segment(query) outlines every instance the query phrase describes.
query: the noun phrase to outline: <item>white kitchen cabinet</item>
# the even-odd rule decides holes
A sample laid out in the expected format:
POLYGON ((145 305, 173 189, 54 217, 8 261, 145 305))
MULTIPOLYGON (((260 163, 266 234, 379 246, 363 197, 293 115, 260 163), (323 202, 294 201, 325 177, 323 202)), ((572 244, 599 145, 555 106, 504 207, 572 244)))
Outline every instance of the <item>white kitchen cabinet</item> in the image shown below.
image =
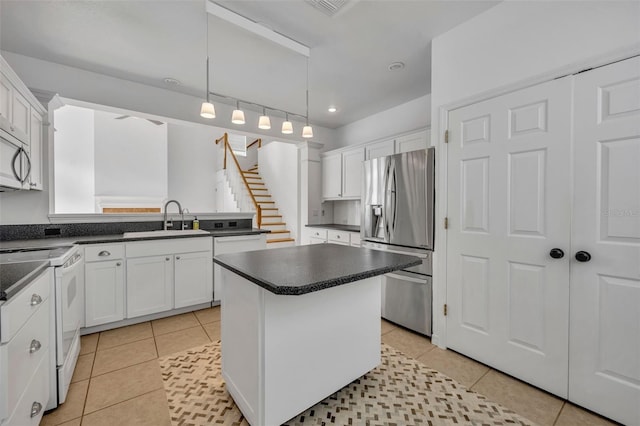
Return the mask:
POLYGON ((360 147, 342 153, 342 198, 355 198, 359 199, 361 194, 362 178, 362 163, 364 160, 364 149, 360 147))
POLYGON ((174 284, 174 274, 173 255, 157 255, 152 256, 128 259, 126 271, 127 319, 173 309, 174 284))
POLYGON ((121 259, 117 260, 112 260, 96 262, 85 262, 85 326, 89 327, 122 320, 124 319, 124 279, 125 271, 124 260, 121 259))
POLYGON ((200 237, 131 242, 125 244, 127 266, 126 279, 126 295, 127 319, 213 301, 212 282, 212 238, 200 237))
POLYGON ((13 86, 7 77, 2 73, 0 73, 0 129, 9 129, 11 123, 10 119, 11 111, 11 106, 13 86))
POLYGON ((395 140, 393 139, 370 143, 365 146, 365 159, 369 160, 377 158, 395 154, 395 140))
POLYGON ((53 305, 53 268, 47 268, 32 282, 0 307, 0 423, 4 425, 37 425, 41 419, 49 399, 49 381, 51 377, 50 351, 52 342, 50 328, 53 305))
POLYGON ((35 109, 31 109, 30 128, 30 154, 31 168, 29 177, 30 189, 41 190, 43 189, 43 161, 42 157, 43 143, 43 115, 35 109))
POLYGON ((428 129, 422 131, 398 137, 395 140, 395 153, 401 153, 414 151, 428 148, 430 145, 430 130, 428 129))
POLYGON ((327 243, 327 239, 326 238, 310 237, 309 239, 309 243, 310 245, 315 244, 322 244, 327 243))
POLYGON ((315 227, 307 227, 305 233, 306 238, 302 244, 315 244, 330 243, 342 245, 348 245, 356 247, 360 247, 360 236, 359 232, 355 232, 340 230, 333 228, 321 228, 313 226, 315 227))
POLYGON ((322 197, 326 199, 334 199, 342 197, 342 174, 341 170, 342 166, 342 155, 339 153, 331 155, 328 155, 322 158, 322 197))
POLYGON ((330 154, 322 157, 322 179, 323 187, 322 193, 324 199, 360 199, 362 176, 362 162, 364 159, 364 147, 358 147, 330 154))
MULTIPOLYGON (((248 251, 266 249, 266 234, 255 234, 253 235, 246 235, 223 237, 218 237, 214 238, 214 247, 213 252, 216 256, 221 254, 236 253, 248 251)), ((214 270, 214 291, 213 293, 214 301, 220 301, 221 291, 221 270, 219 265, 215 265, 214 270)))
POLYGON ((175 255, 174 309, 180 308, 213 301, 213 284, 212 275, 213 271, 212 254, 210 251, 179 254, 175 255))

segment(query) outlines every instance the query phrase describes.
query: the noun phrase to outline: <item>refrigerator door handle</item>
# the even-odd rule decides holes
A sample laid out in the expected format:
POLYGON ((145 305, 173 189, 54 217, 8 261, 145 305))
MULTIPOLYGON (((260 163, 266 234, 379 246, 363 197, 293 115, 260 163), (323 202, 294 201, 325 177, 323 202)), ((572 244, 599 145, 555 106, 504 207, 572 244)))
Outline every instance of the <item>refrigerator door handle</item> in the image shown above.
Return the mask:
POLYGON ((390 228, 391 224, 390 217, 390 193, 389 184, 391 168, 391 161, 387 161, 386 164, 384 176, 383 193, 384 198, 383 213, 384 236, 384 241, 389 242, 390 240, 391 229, 390 228))

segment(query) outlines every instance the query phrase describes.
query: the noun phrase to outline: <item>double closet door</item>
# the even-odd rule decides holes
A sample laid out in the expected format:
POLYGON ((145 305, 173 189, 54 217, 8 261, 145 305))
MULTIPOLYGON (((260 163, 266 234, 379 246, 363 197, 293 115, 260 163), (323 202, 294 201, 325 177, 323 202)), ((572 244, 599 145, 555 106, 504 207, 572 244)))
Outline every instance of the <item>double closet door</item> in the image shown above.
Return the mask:
POLYGON ((557 395, 625 424, 640 424, 640 59, 636 57, 460 108, 449 113, 447 272, 447 346, 557 395))

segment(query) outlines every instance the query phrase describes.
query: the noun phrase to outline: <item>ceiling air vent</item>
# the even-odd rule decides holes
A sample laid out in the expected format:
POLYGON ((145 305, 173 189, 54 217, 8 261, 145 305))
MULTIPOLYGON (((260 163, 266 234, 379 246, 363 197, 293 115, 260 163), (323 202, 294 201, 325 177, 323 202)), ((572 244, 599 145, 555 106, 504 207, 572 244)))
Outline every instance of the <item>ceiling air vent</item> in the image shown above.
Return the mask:
POLYGON ((349 3, 349 0, 305 0, 305 2, 312 6, 326 15, 332 17, 338 13, 343 7, 349 3))

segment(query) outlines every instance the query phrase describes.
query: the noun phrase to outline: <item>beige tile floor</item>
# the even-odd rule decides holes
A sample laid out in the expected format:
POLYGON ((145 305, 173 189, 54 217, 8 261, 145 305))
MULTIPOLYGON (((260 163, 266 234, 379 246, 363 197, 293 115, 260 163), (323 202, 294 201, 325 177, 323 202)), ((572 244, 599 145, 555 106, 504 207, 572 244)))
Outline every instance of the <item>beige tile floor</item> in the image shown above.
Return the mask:
MULTIPOLYGON (((151 426, 170 425, 170 418, 157 358, 220 339, 220 309, 216 307, 82 337, 82 348, 66 403, 43 417, 42 425, 104 425, 151 426)), ((476 391, 541 425, 602 425, 613 424, 604 419, 556 397, 452 351, 442 350, 431 344, 429 339, 383 320, 381 328, 383 342, 445 374, 476 391)))

